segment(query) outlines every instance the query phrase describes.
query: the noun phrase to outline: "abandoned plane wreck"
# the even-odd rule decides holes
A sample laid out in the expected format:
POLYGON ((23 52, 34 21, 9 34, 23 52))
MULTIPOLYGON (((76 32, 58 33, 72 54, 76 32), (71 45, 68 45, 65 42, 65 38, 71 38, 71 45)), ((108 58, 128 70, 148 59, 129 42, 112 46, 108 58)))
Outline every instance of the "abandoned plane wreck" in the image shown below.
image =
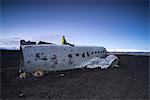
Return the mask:
MULTIPOLYGON (((118 62, 118 60, 117 56, 113 55, 107 55, 107 52, 105 48, 104 47, 88 46, 77 46, 61 45, 57 45, 50 43, 41 42, 41 41, 37 44, 34 42, 29 42, 23 41, 26 43, 21 43, 22 59, 22 64, 20 67, 20 72, 25 73, 23 72, 31 73, 35 76, 41 76, 45 73, 43 72, 54 71, 67 70, 71 69, 82 68, 94 68, 99 67, 103 69, 105 68, 106 69, 109 67, 116 67, 118 62)), ((24 74, 20 74, 24 76, 26 75, 24 74)))

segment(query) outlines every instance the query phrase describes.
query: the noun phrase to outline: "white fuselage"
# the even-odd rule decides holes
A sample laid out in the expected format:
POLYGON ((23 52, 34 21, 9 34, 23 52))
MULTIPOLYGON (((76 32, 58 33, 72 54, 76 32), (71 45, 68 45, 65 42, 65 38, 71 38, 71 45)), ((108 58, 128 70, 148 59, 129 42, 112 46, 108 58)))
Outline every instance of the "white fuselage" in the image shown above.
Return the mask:
POLYGON ((74 46, 74 47, 66 45, 61 45, 43 44, 39 44, 37 45, 23 45, 21 46, 23 54, 23 61, 24 63, 22 68, 21 69, 25 71, 30 72, 38 70, 54 71, 59 70, 66 70, 71 69, 80 68, 84 67, 84 64, 88 62, 91 59, 95 57, 106 57, 107 53, 105 48, 104 47, 86 46, 74 46))

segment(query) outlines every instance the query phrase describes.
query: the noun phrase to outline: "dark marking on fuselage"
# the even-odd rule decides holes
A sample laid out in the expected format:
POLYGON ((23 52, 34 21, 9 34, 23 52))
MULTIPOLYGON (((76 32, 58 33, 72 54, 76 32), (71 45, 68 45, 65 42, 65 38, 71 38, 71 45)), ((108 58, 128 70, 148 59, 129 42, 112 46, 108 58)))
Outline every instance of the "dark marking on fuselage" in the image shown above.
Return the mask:
POLYGON ((52 59, 55 60, 57 58, 56 55, 53 55, 52 59))
POLYGON ((89 53, 87 51, 87 57, 89 57, 89 53))
POLYGON ((58 64, 58 60, 55 60, 54 63, 54 65, 57 65, 58 64))
POLYGON ((41 56, 42 55, 45 53, 41 52, 41 56))
POLYGON ((72 54, 68 54, 68 58, 72 58, 72 54))
POLYGON ((47 60, 46 56, 45 56, 41 59, 43 60, 47 60))
POLYGON ((51 59, 50 63, 51 61, 54 65, 54 66, 58 64, 58 61, 56 55, 54 53, 53 57, 49 58, 51 59))
POLYGON ((82 55, 83 59, 85 57, 85 53, 83 53, 82 55))
POLYGON ((31 61, 27 61, 27 63, 31 63, 31 61))
POLYGON ((40 57, 40 53, 36 53, 36 58, 41 59, 40 57))
POLYGON ((75 62, 72 61, 72 58, 69 58, 69 60, 68 64, 71 65, 75 62))

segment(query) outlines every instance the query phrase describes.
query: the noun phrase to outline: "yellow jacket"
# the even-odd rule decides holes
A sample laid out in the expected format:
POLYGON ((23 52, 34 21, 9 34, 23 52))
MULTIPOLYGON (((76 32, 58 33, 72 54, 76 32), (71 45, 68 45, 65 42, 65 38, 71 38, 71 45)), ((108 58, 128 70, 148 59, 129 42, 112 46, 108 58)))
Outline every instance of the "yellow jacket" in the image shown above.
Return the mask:
POLYGON ((62 37, 62 45, 65 44, 65 39, 66 38, 62 37))

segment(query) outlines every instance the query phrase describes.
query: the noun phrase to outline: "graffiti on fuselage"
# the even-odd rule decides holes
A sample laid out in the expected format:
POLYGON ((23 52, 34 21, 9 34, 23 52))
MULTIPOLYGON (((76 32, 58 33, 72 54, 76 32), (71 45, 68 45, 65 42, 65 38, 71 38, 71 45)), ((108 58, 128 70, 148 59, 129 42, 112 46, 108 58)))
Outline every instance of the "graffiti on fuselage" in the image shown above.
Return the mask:
POLYGON ((48 60, 46 56, 45 57, 44 53, 36 53, 35 58, 35 60, 39 60, 37 59, 44 60, 48 60))

